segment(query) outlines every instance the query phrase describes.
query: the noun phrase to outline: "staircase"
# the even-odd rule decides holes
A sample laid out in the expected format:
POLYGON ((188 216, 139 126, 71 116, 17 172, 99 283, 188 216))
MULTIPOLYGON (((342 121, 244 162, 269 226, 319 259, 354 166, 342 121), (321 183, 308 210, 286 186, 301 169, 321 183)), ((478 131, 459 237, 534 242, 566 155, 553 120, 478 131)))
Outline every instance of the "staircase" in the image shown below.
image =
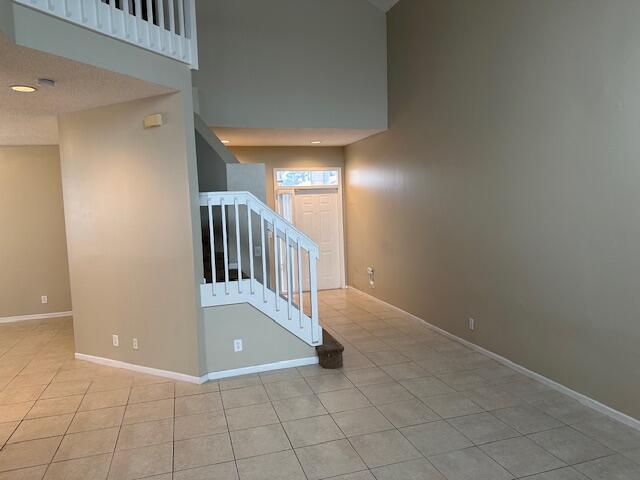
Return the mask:
POLYGON ((250 304, 309 345, 317 346, 322 344, 322 332, 318 319, 317 276, 318 247, 311 239, 249 192, 206 192, 200 194, 200 204, 203 218, 204 280, 201 286, 201 306, 207 307, 243 303, 250 304))

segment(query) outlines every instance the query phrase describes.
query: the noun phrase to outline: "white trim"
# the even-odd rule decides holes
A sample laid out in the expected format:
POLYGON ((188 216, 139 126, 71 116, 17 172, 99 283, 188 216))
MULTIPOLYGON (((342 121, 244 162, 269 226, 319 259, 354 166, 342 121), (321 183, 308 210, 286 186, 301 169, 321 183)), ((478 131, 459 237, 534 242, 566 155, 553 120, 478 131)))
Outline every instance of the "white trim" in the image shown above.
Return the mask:
POLYGON ((83 354, 75 352, 75 357, 77 360, 81 360, 99 364, 115 368, 130 370, 136 372, 153 375, 179 381, 198 384, 204 383, 207 380, 206 375, 199 377, 176 372, 157 369, 106 358, 83 354))
POLYGON ((459 337, 453 334, 393 305, 351 286, 347 287, 362 295, 370 298, 395 310, 423 323, 433 330, 474 350, 493 359, 502 364, 511 368, 516 371, 542 383, 553 389, 562 393, 576 400, 582 404, 599 412, 634 429, 640 430, 640 420, 636 419, 585 395, 571 389, 542 375, 532 371, 510 360, 469 341, 459 337))
POLYGON ((320 359, 316 356, 308 357, 265 364, 234 369, 215 372, 211 372, 206 375, 209 380, 214 380, 243 375, 266 372, 276 370, 318 364, 320 359))
POLYGON ((251 366, 228 370, 211 372, 200 377, 169 371, 152 368, 111 359, 78 353, 76 351, 75 358, 77 359, 111 367, 129 370, 140 373, 148 374, 185 382, 197 384, 201 384, 209 380, 215 380, 243 375, 296 367, 318 364, 320 359, 316 356, 282 361, 273 363, 251 366))
POLYGON ((16 316, 4 317, 0 317, 0 324, 18 322, 23 321, 44 319, 53 318, 72 316, 73 315, 72 311, 67 311, 63 312, 46 313, 29 315, 16 316))

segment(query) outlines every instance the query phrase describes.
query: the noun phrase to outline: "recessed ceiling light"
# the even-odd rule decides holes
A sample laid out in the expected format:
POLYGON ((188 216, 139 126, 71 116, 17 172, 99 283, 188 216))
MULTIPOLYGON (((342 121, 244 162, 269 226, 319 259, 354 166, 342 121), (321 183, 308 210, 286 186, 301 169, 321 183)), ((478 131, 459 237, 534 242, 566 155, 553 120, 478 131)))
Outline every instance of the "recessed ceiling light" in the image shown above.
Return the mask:
POLYGON ((321 144, 321 141, 317 140, 313 140, 315 141, 311 141, 311 144, 321 144))
POLYGON ((224 144, 228 144, 231 142, 228 140, 222 140, 220 141, 224 144))
POLYGON ((34 87, 26 85, 12 85, 10 88, 14 91, 24 93, 31 93, 36 91, 37 89, 34 87))

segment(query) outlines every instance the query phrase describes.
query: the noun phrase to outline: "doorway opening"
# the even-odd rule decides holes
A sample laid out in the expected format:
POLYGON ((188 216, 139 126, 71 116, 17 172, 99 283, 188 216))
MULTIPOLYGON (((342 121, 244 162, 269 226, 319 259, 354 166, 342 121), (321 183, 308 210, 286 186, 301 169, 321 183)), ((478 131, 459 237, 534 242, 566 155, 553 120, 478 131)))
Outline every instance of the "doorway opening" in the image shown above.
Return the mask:
MULTIPOLYGON (((318 290, 345 288, 346 282, 344 253, 342 175, 340 167, 330 168, 274 168, 274 187, 276 211, 310 237, 319 247, 318 276, 318 290)), ((285 259, 278 259, 279 266, 278 270, 283 274, 285 266, 285 259)), ((303 282, 306 288, 308 280, 304 277, 303 282)))

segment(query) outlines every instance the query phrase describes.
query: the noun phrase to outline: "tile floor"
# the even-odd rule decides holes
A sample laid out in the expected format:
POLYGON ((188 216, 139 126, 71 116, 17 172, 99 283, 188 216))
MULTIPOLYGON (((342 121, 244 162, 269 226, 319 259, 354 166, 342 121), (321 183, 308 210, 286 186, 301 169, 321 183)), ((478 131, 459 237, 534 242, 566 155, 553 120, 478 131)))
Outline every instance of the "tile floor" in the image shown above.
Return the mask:
POLYGON ((161 480, 296 480, 300 479, 387 480, 494 480, 522 478, 533 480, 640 480, 640 432, 610 420, 568 398, 442 336, 391 309, 350 290, 321 293, 321 320, 346 346, 342 371, 327 371, 315 366, 272 372, 195 386, 73 360, 73 331, 69 318, 0 325, 0 480, 150 479, 161 480))

